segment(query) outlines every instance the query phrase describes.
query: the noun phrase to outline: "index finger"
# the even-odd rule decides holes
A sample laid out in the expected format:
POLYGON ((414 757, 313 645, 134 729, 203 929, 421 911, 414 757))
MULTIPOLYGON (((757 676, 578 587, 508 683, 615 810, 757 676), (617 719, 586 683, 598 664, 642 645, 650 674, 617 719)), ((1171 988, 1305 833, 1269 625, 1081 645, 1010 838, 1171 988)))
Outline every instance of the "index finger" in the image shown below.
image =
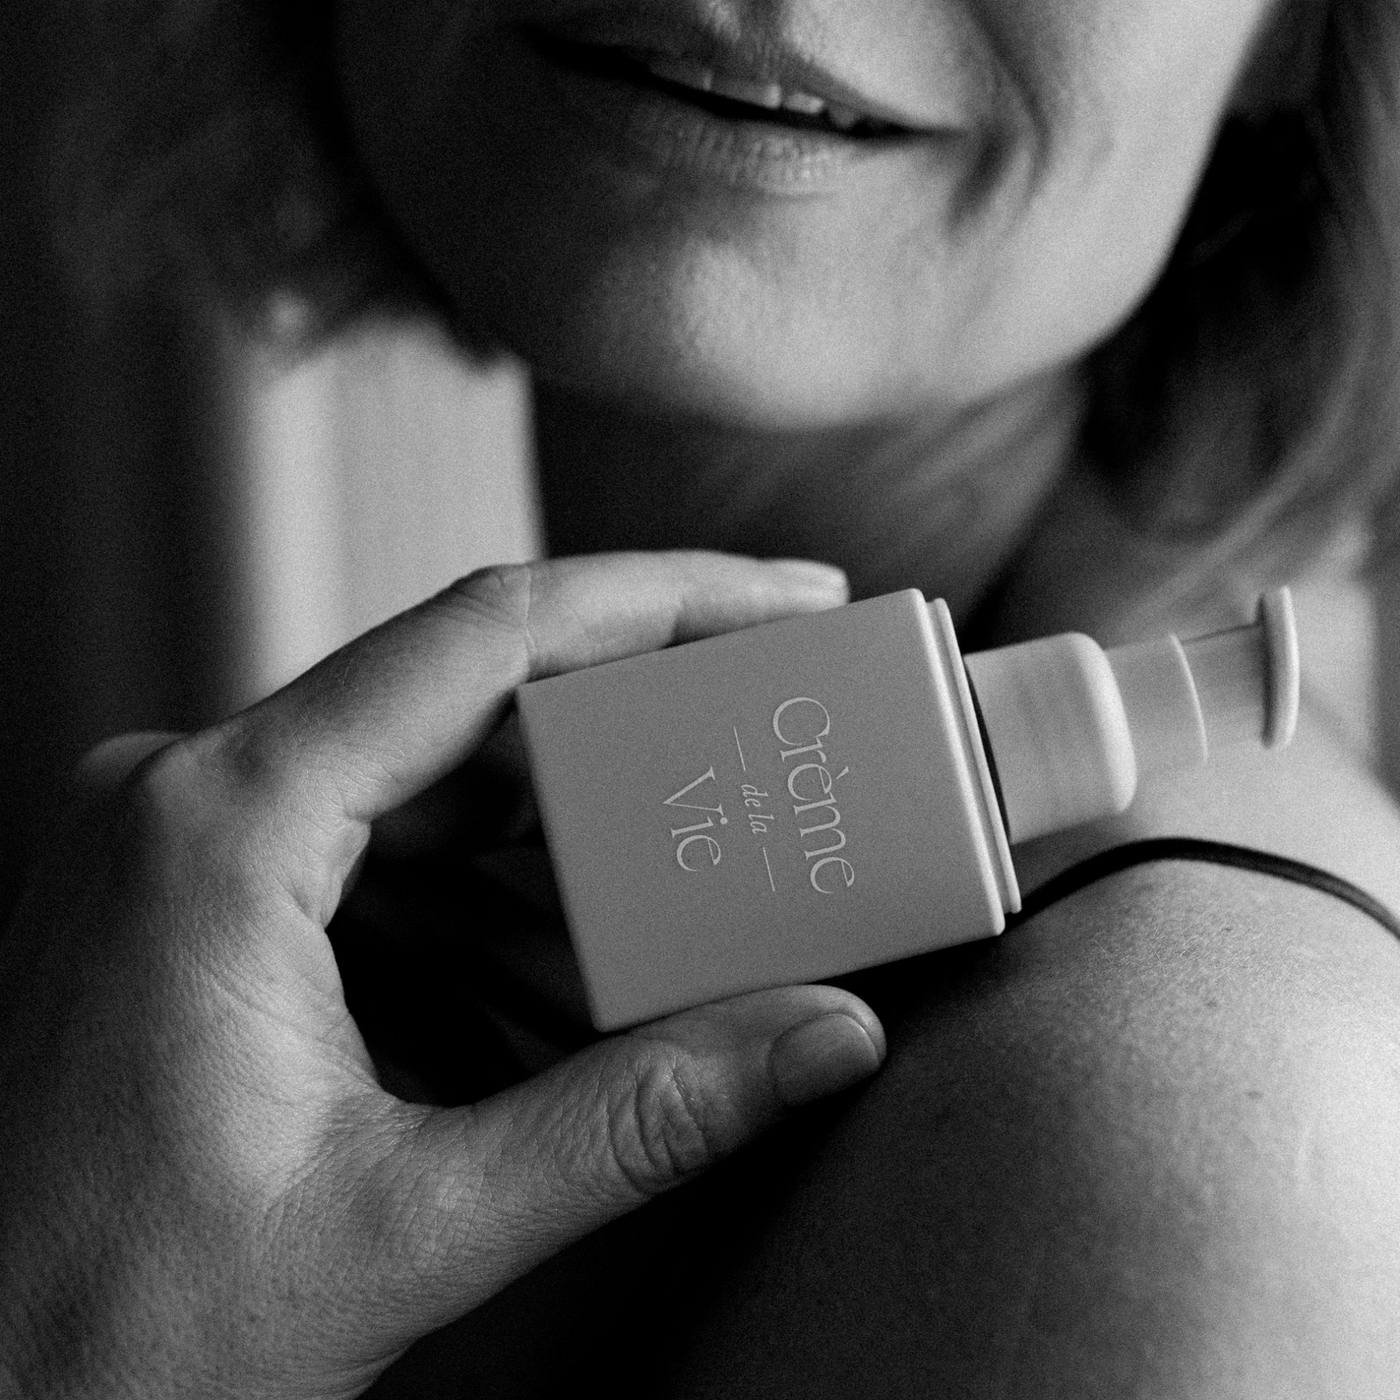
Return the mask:
POLYGON ((515 688, 528 680, 843 602, 847 588, 840 570, 803 561, 754 561, 715 553, 601 555, 480 570, 342 648, 275 695, 221 726, 220 745, 247 775, 322 803, 329 796, 339 817, 364 823, 397 806, 462 762, 498 721, 515 688))

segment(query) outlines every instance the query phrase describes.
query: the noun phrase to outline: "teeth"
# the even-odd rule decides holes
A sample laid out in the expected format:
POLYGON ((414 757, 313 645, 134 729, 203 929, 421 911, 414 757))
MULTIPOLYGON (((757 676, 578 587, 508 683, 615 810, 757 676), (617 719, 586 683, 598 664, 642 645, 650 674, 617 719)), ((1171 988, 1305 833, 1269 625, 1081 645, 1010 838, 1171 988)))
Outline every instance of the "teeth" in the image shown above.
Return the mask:
POLYGON ((773 110, 780 109, 784 92, 779 84, 751 81, 715 73, 709 90, 718 95, 749 104, 773 110))
MULTIPOLYGON (((770 110, 785 110, 811 117, 824 116, 839 131, 850 132, 865 119, 856 109, 830 102, 807 92, 784 90, 779 83, 752 80, 721 73, 691 60, 650 53, 633 53, 633 57, 645 66, 651 74, 669 83, 770 110)), ((885 124, 873 124, 881 129, 885 124)))
POLYGON ((704 92, 711 91, 715 76, 712 70, 690 61, 658 55, 646 55, 643 60, 649 72, 663 80, 704 92))

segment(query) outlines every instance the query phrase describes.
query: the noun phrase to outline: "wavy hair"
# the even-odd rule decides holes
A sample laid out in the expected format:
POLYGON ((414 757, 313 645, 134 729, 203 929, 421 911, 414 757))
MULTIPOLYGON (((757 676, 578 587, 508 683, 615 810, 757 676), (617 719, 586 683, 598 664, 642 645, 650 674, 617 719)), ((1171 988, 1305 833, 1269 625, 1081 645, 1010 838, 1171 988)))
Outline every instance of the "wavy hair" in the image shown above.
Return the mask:
MULTIPOLYGON (((1089 396, 1082 446, 1135 531, 1281 574, 1297 566, 1342 524, 1368 522, 1383 547, 1400 529, 1400 0, 1286 0, 1276 26, 1289 37, 1292 93, 1274 94, 1226 121, 1172 257, 1143 304, 1086 362, 1089 396)), ((54 206, 64 258, 93 305, 109 307, 152 283, 177 284, 214 298, 262 338, 293 351, 372 309, 447 308, 384 214, 344 128, 333 75, 330 0, 70 0, 93 45, 83 91, 66 111, 59 134, 54 206)))

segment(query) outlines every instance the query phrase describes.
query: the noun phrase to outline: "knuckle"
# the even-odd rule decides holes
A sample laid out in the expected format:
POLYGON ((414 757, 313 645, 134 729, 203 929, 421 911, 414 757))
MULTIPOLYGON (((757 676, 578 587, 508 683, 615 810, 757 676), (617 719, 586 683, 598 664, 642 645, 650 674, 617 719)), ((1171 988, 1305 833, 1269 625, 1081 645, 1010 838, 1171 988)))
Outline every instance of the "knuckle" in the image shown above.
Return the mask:
POLYGON ((245 711, 196 736, 189 744, 191 763, 200 769, 205 786, 217 792, 225 805, 275 805, 297 781, 285 755, 296 750, 295 734, 284 732, 295 720, 255 719, 245 711))
POLYGON ((635 1067, 628 1082, 611 1107, 609 1118, 610 1149, 621 1175, 640 1196, 654 1195, 702 1171, 722 1154, 722 1134, 713 1108, 709 1105, 688 1063, 679 1057, 658 1055, 635 1067))
POLYGON ((164 746, 174 736, 153 733, 133 732, 107 738, 87 750, 73 767, 70 782, 79 793, 100 793, 118 787, 147 756, 164 746))
POLYGON ((468 611, 478 619, 513 629, 525 626, 528 621, 534 584, 533 571, 529 564, 503 564, 480 568, 448 585, 442 596, 452 603, 468 611))
POLYGON ((201 802, 201 794, 208 782, 193 746, 185 741, 178 741, 145 758, 127 777, 120 790, 127 811, 144 826, 148 824, 159 831, 194 824, 201 802))
POLYGON ((176 741, 141 760, 124 775, 81 797, 72 810, 69 835, 90 878, 100 879, 104 891, 127 899, 147 897, 153 889, 167 890, 182 874, 208 823, 199 793, 202 781, 183 741, 176 741))
POLYGON ((191 815, 218 820, 227 829, 263 830, 289 813, 306 808, 311 788, 307 778, 312 748, 306 735, 306 715, 293 709, 285 713, 262 714, 246 710, 184 740, 170 753, 172 798, 190 804, 191 815))
POLYGON ((154 861, 160 869, 172 860, 182 863, 194 856, 207 864, 236 866, 243 860, 237 837, 244 827, 235 781, 221 759, 218 746, 205 734, 178 739, 147 757, 132 770, 112 796, 118 825, 133 853, 145 852, 142 868, 154 861))
POLYGON ((461 610, 473 624, 493 632, 505 632, 524 648, 527 665, 533 658, 535 650, 531 617, 538 582, 535 569, 526 563, 485 566, 455 581, 439 596, 447 605, 461 610))

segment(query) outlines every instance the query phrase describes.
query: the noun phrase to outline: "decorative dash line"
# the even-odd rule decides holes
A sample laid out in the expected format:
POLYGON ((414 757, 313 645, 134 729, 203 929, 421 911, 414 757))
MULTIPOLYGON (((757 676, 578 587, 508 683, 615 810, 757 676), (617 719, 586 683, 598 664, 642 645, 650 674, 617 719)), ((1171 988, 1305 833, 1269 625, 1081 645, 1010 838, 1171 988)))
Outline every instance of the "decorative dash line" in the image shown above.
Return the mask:
POLYGON ((776 894, 776 887, 767 850, 765 845, 762 850, 770 884, 770 889, 776 894))
POLYGON ((740 741, 739 733, 736 725, 733 730, 738 755, 742 771, 747 773, 747 767, 740 741))

